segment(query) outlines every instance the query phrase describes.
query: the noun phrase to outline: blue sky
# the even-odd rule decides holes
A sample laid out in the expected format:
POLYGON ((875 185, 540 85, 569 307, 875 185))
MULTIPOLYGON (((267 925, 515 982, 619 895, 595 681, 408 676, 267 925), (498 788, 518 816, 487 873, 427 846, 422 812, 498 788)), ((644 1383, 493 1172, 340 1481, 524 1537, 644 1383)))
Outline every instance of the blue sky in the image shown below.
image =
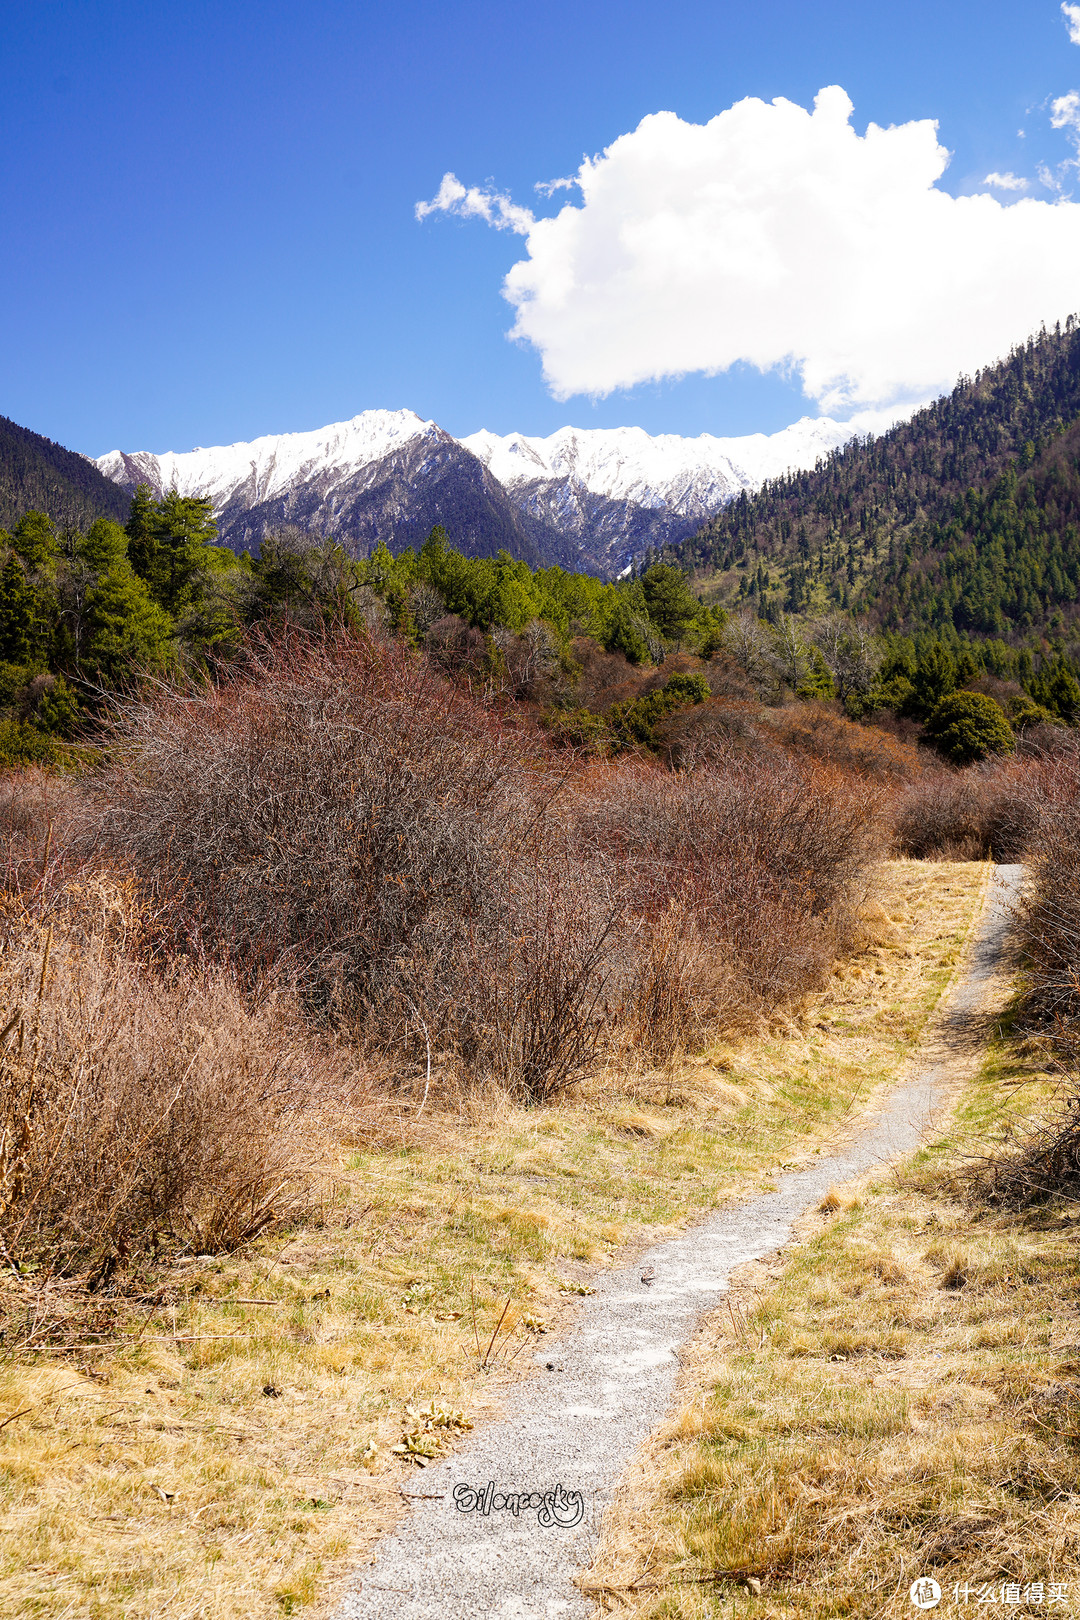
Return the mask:
MULTIPOLYGON (((661 110, 700 126, 747 97, 782 98, 808 109, 822 86, 841 85, 852 101, 854 130, 935 118, 952 159, 936 188, 955 197, 982 190, 988 172, 1027 178, 1028 192, 997 192, 1002 203, 1040 201, 1064 268, 1045 294, 1047 311, 1074 270, 1080 308, 1080 254, 1071 256, 1072 184, 1079 125, 1061 101, 1080 84, 1080 53, 1054 0, 1019 3, 773 4, 559 0, 540 6, 417 1, 404 7, 329 0, 142 4, 8 0, 0 12, 4 91, 0 104, 0 413, 77 449, 183 449, 322 425, 372 407, 409 407, 460 435, 481 428, 544 434, 568 422, 694 434, 774 431, 833 396, 738 359, 722 376, 660 374, 591 398, 613 372, 551 360, 542 340, 508 342, 514 315, 500 288, 533 240, 444 212, 416 221, 415 203, 436 196, 443 174, 509 196, 538 215, 554 215, 578 194, 536 195, 535 183, 567 175, 661 110), (555 399, 542 371, 545 354, 571 386, 555 399)), ((896 381, 889 375, 849 400, 872 404, 896 381)), ((577 342, 574 330, 550 336, 550 353, 577 342)), ((873 303, 875 264, 864 275, 873 303)))

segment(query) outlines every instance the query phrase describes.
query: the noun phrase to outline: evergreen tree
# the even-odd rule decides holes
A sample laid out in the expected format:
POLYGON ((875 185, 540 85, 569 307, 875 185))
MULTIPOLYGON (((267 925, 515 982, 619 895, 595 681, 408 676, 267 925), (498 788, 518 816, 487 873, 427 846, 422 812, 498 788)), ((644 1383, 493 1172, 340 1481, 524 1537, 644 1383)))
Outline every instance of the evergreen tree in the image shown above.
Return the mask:
POLYGON ((200 497, 181 497, 175 488, 155 502, 146 486, 140 486, 134 497, 127 527, 129 560, 136 575, 145 582, 153 599, 174 616, 192 604, 195 576, 211 562, 210 550, 217 533, 211 500, 200 497))
POLYGON ((36 594, 26 579, 21 562, 11 553, 0 575, 0 660, 13 665, 30 665, 40 653, 41 632, 36 594))
POLYGON ((98 519, 90 528, 86 536, 78 540, 75 547, 76 556, 88 566, 96 576, 107 572, 129 559, 129 542, 124 528, 109 519, 98 519))
POLYGON ((954 691, 940 701, 927 720, 923 735, 948 759, 956 765, 968 765, 993 754, 1010 753, 1014 746, 1013 732, 1003 711, 990 697, 980 693, 964 691, 954 691))
POLYGON ((139 485, 132 496, 130 513, 125 529, 128 539, 128 556, 132 567, 138 576, 153 587, 160 577, 159 553, 160 549, 157 526, 158 511, 149 486, 139 485))
POLYGON ((907 711, 919 719, 929 715, 945 697, 954 691, 957 685, 957 672, 955 660, 946 648, 935 642, 919 658, 912 678, 913 693, 907 705, 907 711))
POLYGON ((87 597, 86 610, 84 668, 108 685, 119 685, 134 669, 159 670, 171 660, 174 628, 171 618, 152 598, 147 587, 125 559, 103 574, 87 597))
POLYGON ((700 605, 690 590, 685 575, 679 570, 669 565, 656 562, 641 575, 641 583, 649 618, 664 637, 680 644, 696 621, 700 612, 700 605))
POLYGON ((29 511, 17 522, 11 536, 11 544, 30 572, 50 572, 55 565, 59 549, 52 523, 47 515, 41 512, 29 511))

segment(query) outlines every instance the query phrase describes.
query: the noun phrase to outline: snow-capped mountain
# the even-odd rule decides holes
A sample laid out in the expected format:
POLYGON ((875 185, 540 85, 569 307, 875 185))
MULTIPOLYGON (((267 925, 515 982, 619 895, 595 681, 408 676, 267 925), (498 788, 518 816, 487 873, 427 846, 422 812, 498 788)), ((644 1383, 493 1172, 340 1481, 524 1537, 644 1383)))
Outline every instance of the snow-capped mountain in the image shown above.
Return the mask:
POLYGON ((640 429, 562 429, 546 438, 478 432, 460 440, 410 411, 373 410, 316 431, 267 436, 248 443, 166 454, 110 452, 95 463, 104 474, 130 489, 144 482, 158 495, 171 488, 212 499, 222 541, 236 549, 256 546, 268 531, 286 524, 336 536, 361 553, 383 537, 395 551, 421 541, 436 523, 443 523, 456 547, 471 555, 492 555, 501 547, 524 559, 616 574, 648 547, 677 541, 694 532, 726 502, 777 474, 809 466, 860 431, 880 430, 893 420, 806 418, 777 433, 732 438, 651 436, 640 429))
POLYGON ((105 475, 132 489, 145 482, 157 496, 174 487, 183 495, 208 496, 213 502, 221 541, 235 549, 256 548, 266 533, 286 525, 334 536, 361 554, 383 537, 396 550, 421 543, 436 523, 443 523, 459 550, 472 555, 490 555, 502 547, 534 564, 556 560, 580 567, 577 547, 553 532, 540 546, 505 491, 480 460, 436 424, 408 411, 372 410, 347 421, 309 432, 265 436, 252 442, 167 454, 110 452, 95 463, 105 475))
POLYGON ((504 487, 526 517, 560 530, 615 573, 647 548, 683 539, 743 490, 755 490, 769 477, 809 466, 861 430, 864 423, 842 424, 827 418, 805 418, 780 432, 732 438, 651 436, 639 428, 599 429, 562 428, 544 439, 515 434, 500 437, 483 430, 462 439, 504 487))

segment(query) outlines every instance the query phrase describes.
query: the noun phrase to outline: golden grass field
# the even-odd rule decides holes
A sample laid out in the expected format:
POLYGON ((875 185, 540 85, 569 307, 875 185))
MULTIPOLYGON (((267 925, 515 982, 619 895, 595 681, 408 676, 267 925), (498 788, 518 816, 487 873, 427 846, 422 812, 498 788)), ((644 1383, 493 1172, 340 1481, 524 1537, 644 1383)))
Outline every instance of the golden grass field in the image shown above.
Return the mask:
MULTIPOLYGON (((386 1112, 378 1147, 341 1145, 324 1166, 327 1190, 320 1216, 225 1259, 194 1256, 147 1273, 141 1298, 93 1300, 25 1279, 2 1284, 6 1336, 0 1368, 0 1614, 14 1616, 228 1620, 326 1608, 342 1575, 398 1514, 426 1459, 497 1408, 508 1382, 527 1375, 535 1339, 587 1290, 593 1269, 733 1197, 762 1189, 777 1169, 812 1153, 899 1073, 961 958, 988 876, 980 864, 891 862, 878 869, 864 909, 865 945, 787 1022, 652 1073, 603 1073, 559 1106, 521 1110, 498 1095, 454 1109, 430 1102, 420 1121, 386 1112), (38 1321, 65 1322, 78 1349, 26 1353, 38 1321)), ((1048 1271, 1072 1251, 1071 1228, 983 1229, 936 1186, 937 1160, 926 1160, 917 1183, 884 1186, 835 1216, 751 1305, 732 1343, 717 1338, 717 1359, 665 1449, 647 1570, 667 1578, 738 1556, 778 1572, 823 1537, 834 1563, 807 1552, 806 1580, 827 1567, 860 1604, 877 1557, 885 1587, 941 1505, 962 1518, 959 1490, 985 1466, 987 1497, 1014 1504, 1001 1536, 1020 1535, 1014 1525, 1066 1523, 1032 1460, 1043 1455, 1025 1416, 1051 1363, 1048 1271), (973 1446, 989 1419, 1019 1437, 1003 1462, 1031 1486, 990 1485, 992 1448, 973 1446), (877 1331, 886 1320, 896 1356, 829 1361, 856 1332, 877 1331), (959 1377, 948 1407, 936 1357, 983 1357, 982 1381, 959 1377), (975 1280, 951 1293, 939 1283, 962 1244, 975 1280), (897 1477, 880 1535, 873 1491, 885 1462, 897 1477), (1029 1345, 1013 1346, 1021 1276, 1029 1345), (1006 1356, 1016 1375, 996 1384, 991 1371, 1006 1356), (938 1408, 949 1412, 949 1439, 937 1440, 938 1408)), ((711 1612, 719 1593, 683 1586, 629 1599, 658 1614, 711 1612)), ((879 1613, 882 1587, 875 1608, 803 1608, 768 1589, 760 1613, 879 1613)), ((1067 1297, 1071 1270, 1054 1283, 1067 1297)))

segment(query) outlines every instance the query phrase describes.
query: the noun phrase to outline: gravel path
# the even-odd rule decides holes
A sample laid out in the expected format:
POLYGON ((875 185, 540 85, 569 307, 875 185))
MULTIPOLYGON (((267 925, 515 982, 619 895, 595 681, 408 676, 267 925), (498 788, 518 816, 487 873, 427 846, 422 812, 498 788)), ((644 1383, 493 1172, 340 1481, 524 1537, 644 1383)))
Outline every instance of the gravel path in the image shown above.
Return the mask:
POLYGON ((676 1238, 659 1243, 629 1266, 603 1273, 572 1331, 559 1344, 541 1340, 540 1371, 511 1393, 505 1417, 477 1432, 454 1456, 415 1474, 412 1488, 438 1499, 420 1501, 398 1528, 377 1545, 377 1561, 361 1570, 338 1612, 339 1620, 571 1620, 582 1620, 590 1607, 572 1580, 589 1562, 603 1512, 623 1468, 669 1409, 678 1370, 678 1352, 702 1316, 723 1298, 732 1268, 774 1252, 790 1239, 794 1223, 831 1188, 918 1146, 932 1124, 934 1109, 978 1063, 982 1044, 971 1038, 974 1019, 987 1008, 1002 953, 1008 906, 1018 892, 1020 867, 997 867, 965 972, 923 1046, 913 1076, 892 1093, 879 1115, 834 1153, 781 1178, 778 1190, 724 1209, 676 1238))

